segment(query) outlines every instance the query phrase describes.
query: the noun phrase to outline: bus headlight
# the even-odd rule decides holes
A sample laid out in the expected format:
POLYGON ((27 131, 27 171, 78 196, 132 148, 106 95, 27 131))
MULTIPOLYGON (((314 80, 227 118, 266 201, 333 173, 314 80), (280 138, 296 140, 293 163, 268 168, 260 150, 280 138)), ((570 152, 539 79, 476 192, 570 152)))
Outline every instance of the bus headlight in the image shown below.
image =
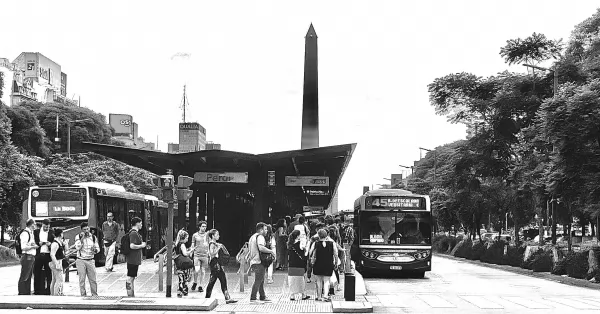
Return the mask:
POLYGON ((423 250, 425 251, 419 251, 414 255, 416 259, 421 260, 425 259, 429 257, 429 251, 427 250, 423 250))
POLYGON ((366 258, 373 259, 377 258, 379 254, 375 253, 376 252, 367 251, 363 251, 362 253, 366 258))

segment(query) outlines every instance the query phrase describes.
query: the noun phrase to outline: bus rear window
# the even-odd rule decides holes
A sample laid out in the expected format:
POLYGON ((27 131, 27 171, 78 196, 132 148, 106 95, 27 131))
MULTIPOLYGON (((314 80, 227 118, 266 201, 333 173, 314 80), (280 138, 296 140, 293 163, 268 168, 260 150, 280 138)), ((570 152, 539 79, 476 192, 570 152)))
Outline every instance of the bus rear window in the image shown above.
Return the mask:
POLYGON ((43 217, 70 217, 85 216, 87 210, 86 206, 87 202, 87 193, 85 188, 40 188, 38 189, 32 189, 30 197, 31 201, 31 213, 32 217, 42 218, 43 217))

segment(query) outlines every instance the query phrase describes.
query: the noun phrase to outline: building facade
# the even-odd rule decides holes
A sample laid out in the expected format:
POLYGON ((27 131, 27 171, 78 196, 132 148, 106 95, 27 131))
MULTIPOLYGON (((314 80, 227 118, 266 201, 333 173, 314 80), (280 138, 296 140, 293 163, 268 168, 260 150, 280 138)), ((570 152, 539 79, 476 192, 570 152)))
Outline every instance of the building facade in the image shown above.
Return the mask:
POLYGON ((207 142, 206 146, 206 150, 221 150, 221 144, 219 144, 211 142, 207 142))
POLYGON ((206 150, 206 130, 203 126, 196 122, 186 122, 182 123, 179 123, 179 153, 193 152, 197 151, 206 150))
POLYGON ((16 105, 24 101, 36 101, 44 103, 56 102, 71 105, 78 105, 78 102, 67 98, 67 74, 61 71, 61 66, 55 62, 38 52, 22 52, 12 63, 5 58, 0 58, 0 70, 3 74, 4 84, 2 102, 8 105, 16 105))
POLYGON ((133 122, 133 117, 128 114, 114 114, 110 113, 109 116, 109 124, 114 130, 113 139, 124 143, 126 147, 136 148, 137 149, 150 150, 155 151, 156 147, 155 143, 149 142, 145 142, 144 138, 139 136, 138 132, 139 128, 137 123, 133 122))

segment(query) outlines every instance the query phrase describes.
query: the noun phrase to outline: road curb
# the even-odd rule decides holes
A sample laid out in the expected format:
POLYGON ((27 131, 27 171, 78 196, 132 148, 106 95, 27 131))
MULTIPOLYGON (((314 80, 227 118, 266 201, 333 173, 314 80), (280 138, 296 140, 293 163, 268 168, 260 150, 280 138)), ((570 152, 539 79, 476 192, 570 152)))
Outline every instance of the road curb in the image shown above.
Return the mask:
POLYGON ((373 307, 370 302, 352 301, 332 301, 332 307, 333 313, 373 313, 373 307))
POLYGON ((217 300, 213 298, 205 299, 197 299, 175 298, 163 299, 110 297, 106 298, 100 297, 96 298, 84 297, 54 296, 3 296, 0 302, 0 308, 5 309, 51 309, 104 310, 147 310, 180 311, 212 311, 218 304, 217 300))
POLYGON ((564 277, 545 272, 534 272, 531 270, 521 268, 508 265, 501 265, 485 263, 478 260, 471 260, 444 254, 434 253, 434 256, 468 263, 498 270, 502 270, 527 276, 559 283, 579 287, 583 287, 598 290, 600 290, 600 284, 592 283, 584 279, 580 279, 568 277, 564 277))

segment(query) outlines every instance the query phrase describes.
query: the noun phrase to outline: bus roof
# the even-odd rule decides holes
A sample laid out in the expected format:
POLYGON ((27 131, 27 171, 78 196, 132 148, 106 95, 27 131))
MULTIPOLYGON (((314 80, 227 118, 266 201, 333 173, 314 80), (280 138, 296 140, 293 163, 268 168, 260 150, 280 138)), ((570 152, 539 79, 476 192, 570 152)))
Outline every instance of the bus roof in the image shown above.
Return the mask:
POLYGON ((368 191, 363 195, 368 196, 388 196, 407 195, 416 195, 410 191, 406 190, 398 189, 379 189, 377 190, 368 191))
POLYGON ((119 192, 127 192, 125 188, 123 186, 119 185, 101 182, 82 182, 73 184, 78 186, 85 187, 91 187, 101 189, 118 191, 119 192))

